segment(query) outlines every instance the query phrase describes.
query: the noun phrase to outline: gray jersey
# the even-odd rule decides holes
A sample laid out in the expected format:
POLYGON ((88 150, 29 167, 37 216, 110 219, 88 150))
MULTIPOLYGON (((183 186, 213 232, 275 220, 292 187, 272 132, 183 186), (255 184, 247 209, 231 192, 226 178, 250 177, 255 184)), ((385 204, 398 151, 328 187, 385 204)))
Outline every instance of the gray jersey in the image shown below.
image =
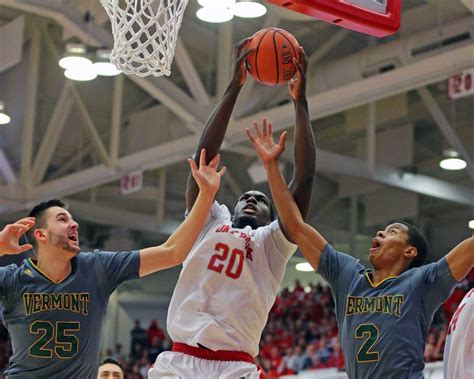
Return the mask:
POLYGON ((328 244, 322 253, 318 272, 330 283, 336 306, 336 314, 345 364, 349 378, 354 379, 380 378, 387 379, 423 378, 425 338, 435 311, 449 295, 456 283, 452 276, 445 257, 437 262, 408 270, 396 277, 390 277, 375 286, 372 282, 372 272, 366 268, 356 259, 348 255, 337 252, 328 244))
POLYGON ((124 281, 137 278, 139 271, 139 252, 114 253, 98 251, 94 253, 81 253, 72 259, 72 270, 70 275, 60 283, 55 283, 37 268, 33 260, 27 259, 20 268, 15 265, 0 268, 0 299, 3 305, 3 318, 12 340, 13 355, 10 360, 10 365, 5 374, 7 378, 48 378, 89 379, 96 378, 99 360, 99 350, 102 325, 109 297, 118 285, 124 281))

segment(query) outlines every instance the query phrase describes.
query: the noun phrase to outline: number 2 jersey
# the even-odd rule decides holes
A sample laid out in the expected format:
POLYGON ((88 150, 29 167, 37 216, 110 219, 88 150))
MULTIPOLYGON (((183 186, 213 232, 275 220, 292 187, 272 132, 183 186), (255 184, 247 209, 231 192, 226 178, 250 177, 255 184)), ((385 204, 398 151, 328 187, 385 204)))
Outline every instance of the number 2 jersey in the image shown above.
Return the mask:
POLYGON ((382 378, 387 379, 416 379, 423 378, 424 363, 423 358, 426 335, 436 309, 442 304, 456 284, 445 258, 431 264, 409 269, 395 277, 390 277, 375 285, 372 281, 372 272, 364 267, 358 260, 348 255, 335 251, 328 243, 321 254, 318 271, 330 284, 336 306, 336 314, 346 370, 350 379, 382 378))
POLYGON ((297 247, 287 240, 280 229, 278 221, 254 230, 249 226, 242 229, 232 228, 231 215, 227 207, 214 202, 210 216, 199 238, 185 261, 172 297, 168 312, 167 327, 169 334, 173 341, 195 346, 201 345, 215 351, 221 350, 244 351, 255 357, 258 353, 258 344, 270 310, 274 302, 282 280, 287 262, 297 247))
POLYGON ((71 260, 72 270, 69 276, 59 283, 55 283, 39 270, 32 259, 25 260, 21 267, 11 265, 0 268, 0 300, 3 306, 3 319, 11 337, 13 352, 9 366, 5 373, 6 378, 42 378, 95 379, 97 375, 100 340, 103 320, 110 295, 119 284, 127 280, 139 278, 139 252, 118 253, 97 251, 93 253, 80 253, 71 260))
POLYGON ((444 375, 445 379, 474 379, 474 287, 466 294, 453 316, 449 325, 444 351, 444 375))

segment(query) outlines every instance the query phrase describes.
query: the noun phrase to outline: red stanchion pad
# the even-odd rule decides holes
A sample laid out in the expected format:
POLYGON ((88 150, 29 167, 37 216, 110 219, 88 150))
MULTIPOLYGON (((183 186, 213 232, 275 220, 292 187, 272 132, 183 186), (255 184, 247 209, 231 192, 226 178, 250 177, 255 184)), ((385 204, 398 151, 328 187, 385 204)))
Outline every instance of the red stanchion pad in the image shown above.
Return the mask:
POLYGON ((352 30, 378 37, 385 37, 395 33, 400 29, 401 7, 401 0, 265 0, 268 2, 295 12, 302 13, 333 24, 352 30))

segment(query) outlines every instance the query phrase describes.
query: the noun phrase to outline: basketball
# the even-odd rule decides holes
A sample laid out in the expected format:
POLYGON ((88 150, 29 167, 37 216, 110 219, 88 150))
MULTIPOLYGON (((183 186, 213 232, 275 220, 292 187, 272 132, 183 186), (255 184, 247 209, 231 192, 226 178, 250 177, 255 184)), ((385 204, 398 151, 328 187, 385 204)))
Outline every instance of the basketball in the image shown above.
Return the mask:
POLYGON ((297 70, 292 58, 298 58, 299 44, 295 37, 286 30, 278 28, 267 28, 259 31, 253 35, 246 49, 255 48, 255 51, 249 55, 246 62, 246 66, 249 72, 256 81, 265 85, 275 85, 282 84, 289 81, 294 75, 297 70))

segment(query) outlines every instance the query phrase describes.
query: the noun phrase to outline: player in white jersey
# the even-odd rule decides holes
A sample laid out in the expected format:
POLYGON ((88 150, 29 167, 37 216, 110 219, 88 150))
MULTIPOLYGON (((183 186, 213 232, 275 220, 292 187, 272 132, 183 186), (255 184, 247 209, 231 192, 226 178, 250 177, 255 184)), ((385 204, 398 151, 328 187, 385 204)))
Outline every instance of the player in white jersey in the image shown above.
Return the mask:
POLYGON ((474 288, 472 288, 463 299, 453 316, 448 328, 448 333, 445 345, 444 356, 444 375, 445 379, 474 379, 474 288))
MULTIPOLYGON (((262 374, 254 363, 254 358, 258 353, 259 340, 283 277, 286 263, 297 247, 285 236, 284 226, 274 219, 273 206, 266 195, 258 191, 248 191, 239 198, 232 215, 226 206, 214 203, 206 226, 185 262, 173 295, 168 313, 167 328, 173 343, 172 351, 161 353, 149 373, 149 378, 218 379, 257 378, 262 374)), ((294 102, 296 115, 295 140, 295 166, 291 187, 292 193, 303 215, 307 215, 315 172, 315 153, 314 140, 309 120, 305 90, 307 59, 301 49, 297 77, 289 85, 290 94, 294 102)), ((197 149, 206 148, 209 158, 217 154, 224 138, 228 123, 238 95, 246 79, 245 59, 249 52, 245 52, 246 39, 236 46, 234 54, 234 74, 223 98, 209 118, 197 149)), ((187 188, 187 210, 192 209, 197 192, 196 183, 190 176, 187 188)))

